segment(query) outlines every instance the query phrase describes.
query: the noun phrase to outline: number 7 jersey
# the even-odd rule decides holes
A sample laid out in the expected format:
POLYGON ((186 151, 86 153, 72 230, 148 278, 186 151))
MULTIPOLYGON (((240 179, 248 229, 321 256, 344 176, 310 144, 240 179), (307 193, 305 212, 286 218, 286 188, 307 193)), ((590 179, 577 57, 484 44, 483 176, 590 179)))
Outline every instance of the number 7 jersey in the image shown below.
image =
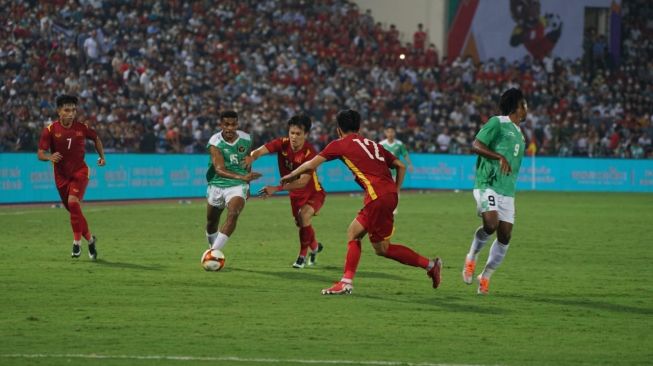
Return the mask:
POLYGON ((49 151, 53 154, 58 152, 62 155, 62 159, 54 165, 55 178, 64 179, 73 177, 74 173, 83 168, 87 168, 84 160, 85 154, 85 146, 86 140, 95 140, 97 136, 96 132, 85 124, 74 120, 70 127, 66 128, 59 121, 55 121, 43 129, 40 138, 38 148, 45 151, 49 151))
POLYGON ((364 200, 364 205, 387 193, 397 193, 397 189, 396 184, 391 175, 390 168, 397 158, 377 143, 361 136, 357 134, 350 134, 346 136, 331 142, 318 154, 328 160, 332 160, 337 158, 341 159, 350 170, 354 176, 356 181, 363 189, 366 193, 364 200))
POLYGON ((508 176, 501 172, 499 160, 489 159, 479 155, 476 164, 476 176, 474 188, 479 189, 491 188, 499 194, 506 196, 514 197, 515 193, 517 180, 525 148, 525 140, 520 128, 511 121, 508 116, 494 116, 487 121, 476 135, 476 139, 483 143, 491 150, 505 157, 511 167, 512 171, 508 176))

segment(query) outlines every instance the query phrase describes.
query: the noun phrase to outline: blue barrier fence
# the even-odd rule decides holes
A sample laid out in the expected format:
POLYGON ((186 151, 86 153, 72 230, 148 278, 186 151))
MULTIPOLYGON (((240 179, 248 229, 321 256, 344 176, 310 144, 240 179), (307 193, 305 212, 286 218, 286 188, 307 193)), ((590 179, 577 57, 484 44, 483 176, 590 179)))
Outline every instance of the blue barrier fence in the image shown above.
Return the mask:
MULTIPOLYGON (((101 168, 94 165, 97 155, 87 154, 87 160, 91 173, 85 200, 142 199, 189 197, 202 197, 205 193, 205 173, 208 162, 208 155, 108 154, 106 166, 101 168)), ((637 192, 653 192, 653 160, 598 159, 526 157, 519 174, 518 190, 637 192)), ((52 202, 60 200, 54 185, 51 165, 37 160, 35 153, 1 153, 0 158, 0 203, 52 202)), ((408 174, 404 187, 410 189, 471 189, 474 181, 474 169, 476 158, 472 156, 421 154, 410 154, 415 167, 414 172, 408 174)), ((331 161, 322 165, 317 172, 327 192, 343 192, 360 190, 346 167, 340 161, 331 161)), ((253 183, 251 188, 254 192, 264 185, 279 184, 276 156, 267 155, 256 161, 253 168, 264 176, 253 183)))

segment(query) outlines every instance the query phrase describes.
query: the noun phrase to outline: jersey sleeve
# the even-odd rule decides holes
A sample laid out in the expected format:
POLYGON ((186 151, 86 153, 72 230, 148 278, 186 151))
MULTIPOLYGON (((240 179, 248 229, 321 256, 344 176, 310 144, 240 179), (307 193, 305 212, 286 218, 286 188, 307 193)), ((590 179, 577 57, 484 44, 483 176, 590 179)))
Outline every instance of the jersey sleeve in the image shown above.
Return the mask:
POLYGON ((282 151, 283 145, 283 138, 278 138, 269 142, 264 145, 267 150, 271 153, 282 151))
POLYGON ((399 150, 399 153, 400 157, 405 157, 408 153, 408 151, 405 144, 401 144, 401 146, 399 150))
POLYGON ((488 121, 481 129, 476 135, 476 139, 486 145, 490 145, 492 141, 494 141, 499 131, 500 127, 500 123, 498 117, 491 117, 488 121))
POLYGON ((335 140, 337 141, 333 141, 326 146, 318 155, 322 156, 324 158, 328 161, 341 157, 343 154, 341 141, 339 140, 335 140))
POLYGON ((87 124, 83 123, 82 126, 83 126, 86 139, 93 140, 94 140, 97 138, 97 134, 95 130, 89 127, 87 124))
POLYGON ((40 140, 39 139, 38 149, 43 150, 49 150, 50 148, 50 130, 51 126, 46 126, 48 127, 44 127, 41 133, 40 140))

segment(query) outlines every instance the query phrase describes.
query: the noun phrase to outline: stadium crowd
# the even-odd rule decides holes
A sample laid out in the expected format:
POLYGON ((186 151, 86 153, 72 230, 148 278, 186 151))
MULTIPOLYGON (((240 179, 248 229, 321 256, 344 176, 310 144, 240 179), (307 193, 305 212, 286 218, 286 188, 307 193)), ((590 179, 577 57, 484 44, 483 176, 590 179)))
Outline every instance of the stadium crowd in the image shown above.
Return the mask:
POLYGON ((621 63, 614 63, 602 36, 587 35, 584 58, 575 60, 525 58, 515 63, 500 59, 475 64, 470 58, 443 59, 419 29, 409 43, 403 43, 395 26, 386 27, 348 0, 288 1, 280 0, 166 1, 75 0, 35 1, 0 0, 5 18, 0 28, 0 96, 3 108, 0 120, 0 152, 35 151, 41 128, 55 117, 54 96, 63 91, 81 96, 80 117, 98 131, 108 152, 201 153, 215 129, 219 110, 231 108, 240 112, 242 128, 252 134, 255 145, 284 134, 287 117, 299 112, 307 113, 315 120, 311 138, 320 149, 335 135, 334 115, 345 106, 359 110, 365 120, 363 131, 370 139, 383 139, 383 126, 394 125, 399 136, 413 152, 466 153, 480 124, 493 114, 500 93, 511 86, 522 88, 528 97, 530 114, 523 127, 532 155, 653 158, 653 8, 647 0, 623 0, 623 49, 621 63))

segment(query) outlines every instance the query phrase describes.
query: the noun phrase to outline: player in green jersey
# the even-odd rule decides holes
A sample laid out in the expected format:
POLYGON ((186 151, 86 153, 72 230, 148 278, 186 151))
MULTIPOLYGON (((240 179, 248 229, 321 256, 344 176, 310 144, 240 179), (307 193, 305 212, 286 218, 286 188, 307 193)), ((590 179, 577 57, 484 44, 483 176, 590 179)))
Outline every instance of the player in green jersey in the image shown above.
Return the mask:
POLYGON ((517 179, 525 147, 525 141, 519 125, 527 116, 527 104, 520 90, 512 88, 502 94, 499 105, 502 115, 491 117, 483 126, 476 136, 472 149, 478 156, 476 167, 476 176, 473 194, 476 200, 478 214, 482 217, 483 225, 476 230, 469 252, 466 257, 462 274, 464 283, 472 284, 478 254, 495 230, 498 236, 491 246, 489 256, 484 269, 478 277, 479 284, 478 294, 488 294, 490 277, 504 259, 507 251, 515 216, 514 199, 517 179))
MULTIPOLYGON (((412 173, 414 169, 413 165, 409 156, 408 151, 404 143, 396 138, 396 132, 394 127, 388 125, 384 130, 385 139, 379 142, 386 150, 390 152, 396 157, 400 159, 403 157, 407 163, 408 171, 412 173)), ((396 169, 391 168, 391 172, 394 179, 396 176, 396 169)), ((399 212, 397 207, 393 212, 395 215, 399 212)))
POLYGON ((225 111, 220 114, 220 123, 221 131, 213 135, 210 139, 207 146, 210 156, 210 160, 206 176, 208 184, 207 191, 207 215, 206 236, 211 248, 221 250, 225 245, 235 229, 238 218, 245 206, 245 202, 249 195, 249 182, 260 177, 260 173, 250 171, 245 166, 245 157, 249 154, 252 142, 248 133, 238 130, 238 114, 233 111, 225 111), (218 231, 221 213, 227 208, 227 217, 218 231))

